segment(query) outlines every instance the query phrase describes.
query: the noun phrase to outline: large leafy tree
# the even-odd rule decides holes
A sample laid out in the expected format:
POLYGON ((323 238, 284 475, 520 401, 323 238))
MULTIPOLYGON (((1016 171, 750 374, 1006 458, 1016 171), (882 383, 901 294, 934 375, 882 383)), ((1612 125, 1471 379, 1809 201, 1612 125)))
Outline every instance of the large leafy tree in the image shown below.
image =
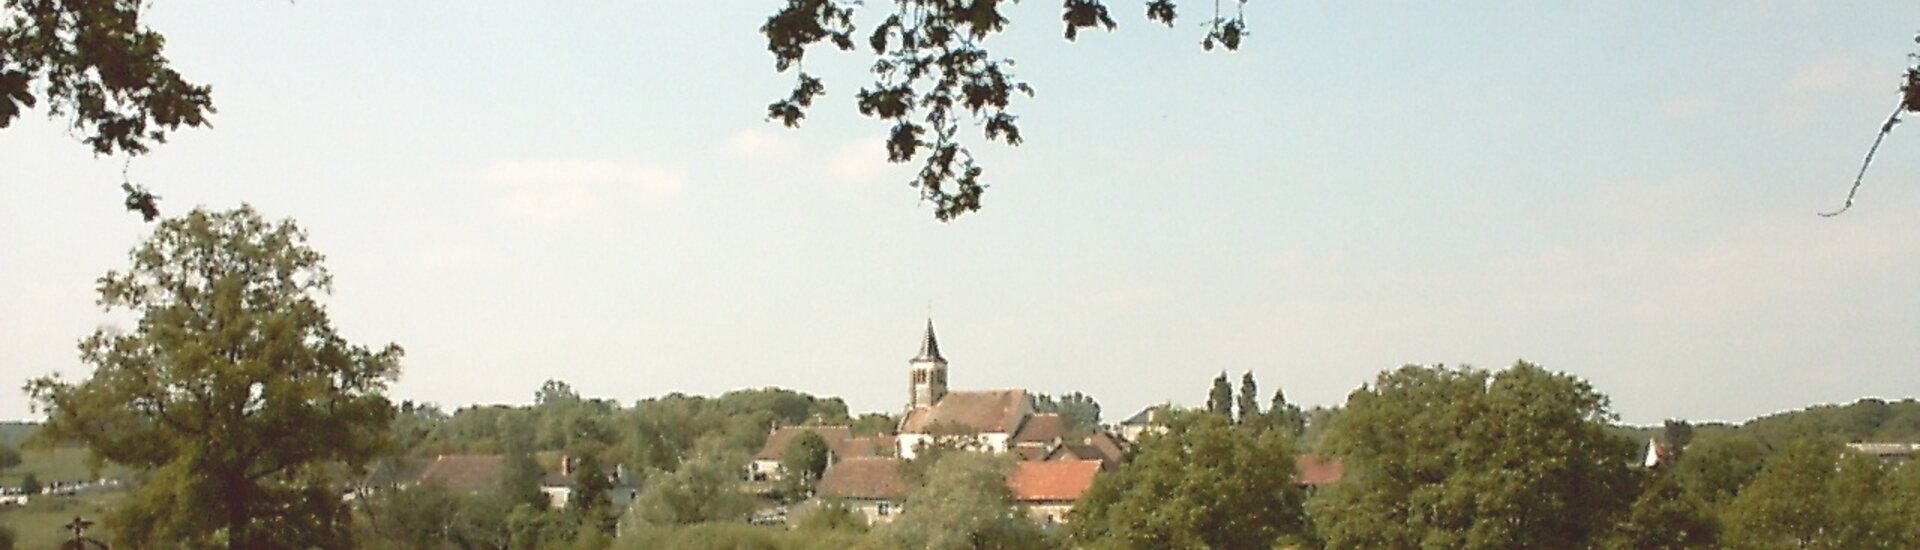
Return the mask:
POLYGON ((578 457, 579 465, 574 474, 574 490, 570 495, 568 510, 577 514, 586 525, 590 525, 602 533, 613 531, 617 518, 612 509, 611 498, 612 482, 607 472, 602 467, 598 458, 591 455, 578 457))
MULTIPOLYGON (((944 221, 978 209, 985 186, 980 180, 983 172, 960 134, 968 120, 981 127, 986 140, 1018 146, 1023 140, 1016 117, 1009 109, 1016 95, 1033 95, 1033 88, 1012 73, 1013 59, 995 57, 985 43, 1010 23, 1000 9, 1014 0, 897 0, 869 4, 854 0, 789 0, 761 26, 778 71, 796 73, 796 85, 789 95, 768 105, 768 117, 791 127, 798 126, 816 98, 825 94, 824 82, 804 69, 808 47, 827 42, 842 50, 853 50, 861 37, 873 53, 872 83, 855 94, 859 113, 891 124, 885 146, 889 162, 923 161, 919 172, 910 182, 933 207, 937 218, 944 221), (859 36, 854 13, 865 4, 892 10, 864 36, 859 36)), ((1228 13, 1217 0, 1201 46, 1210 51, 1217 45, 1234 51, 1245 35, 1244 0, 1236 0, 1228 13)), ((1074 40, 1082 29, 1117 27, 1108 7, 1100 0, 1063 0, 1062 17, 1065 39, 1074 40)), ((1146 0, 1146 18, 1171 26, 1177 18, 1175 0, 1146 0)))
POLYGON ((1381 374, 1373 384, 1354 391, 1319 448, 1345 461, 1347 476, 1308 505, 1328 548, 1581 548, 1598 543, 1633 499, 1628 463, 1634 442, 1608 434, 1607 425, 1612 419, 1607 398, 1579 379, 1522 362, 1496 374, 1476 369, 1412 366, 1381 374))
POLYGON ((899 518, 876 533, 888 548, 922 548, 932 550, 955 550, 979 548, 1033 548, 1041 546, 1037 527, 1012 505, 1012 494, 1005 481, 1013 465, 1009 457, 963 452, 945 457, 930 469, 925 485, 914 489, 905 504, 905 511, 899 518))
POLYGON ((1670 550, 1715 548, 1719 526, 1705 501, 1692 494, 1674 480, 1672 475, 1663 471, 1653 474, 1647 486, 1633 504, 1625 520, 1617 526, 1617 531, 1606 547, 1621 550, 1670 550))
POLYGON ((753 504, 749 497, 737 490, 738 467, 746 462, 744 455, 708 447, 681 464, 675 472, 650 475, 645 489, 634 504, 630 513, 647 524, 659 526, 684 525, 704 522, 737 520, 752 510, 753 504))
POLYGON ((1100 477, 1075 509, 1068 525, 1075 542, 1085 545, 1108 543, 1130 548, 1267 548, 1279 541, 1305 539, 1308 530, 1302 505, 1303 491, 1293 482, 1294 456, 1291 439, 1281 431, 1234 424, 1223 415, 1207 413, 1181 414, 1170 422, 1168 434, 1147 437, 1133 460, 1117 472, 1100 477))
POLYGON ((781 467, 784 473, 783 479, 790 489, 790 493, 800 499, 808 496, 828 465, 830 449, 826 440, 813 430, 806 430, 796 436, 788 445, 781 458, 781 467))
POLYGON ((327 474, 336 463, 360 469, 386 446, 394 408, 383 393, 398 371, 400 347, 369 348, 350 344, 336 332, 319 300, 332 286, 321 254, 308 247, 306 234, 291 221, 270 222, 245 206, 228 212, 195 211, 163 223, 132 254, 131 269, 111 272, 99 280, 99 303, 109 310, 128 310, 140 318, 132 331, 101 329, 80 344, 82 360, 95 368, 91 378, 73 384, 53 375, 31 381, 26 389, 49 418, 36 437, 83 442, 97 458, 146 470, 146 480, 110 519, 121 545, 135 547, 209 547, 223 540, 230 549, 346 547, 348 515, 327 474))
POLYGON ((1662 468, 1690 493, 1698 496, 1717 509, 1731 502, 1744 486, 1759 472, 1766 457, 1766 450, 1760 442, 1750 435, 1723 430, 1698 433, 1677 461, 1662 468))
POLYGON ((1885 495, 1886 476, 1876 458, 1849 452, 1826 438, 1806 437, 1794 441, 1768 459, 1759 474, 1739 494, 1727 509, 1728 527, 1726 538, 1731 546, 1745 548, 1819 548, 1823 549, 1884 548, 1911 548, 1915 541, 1903 540, 1903 521, 1889 513, 1896 509, 1885 495))

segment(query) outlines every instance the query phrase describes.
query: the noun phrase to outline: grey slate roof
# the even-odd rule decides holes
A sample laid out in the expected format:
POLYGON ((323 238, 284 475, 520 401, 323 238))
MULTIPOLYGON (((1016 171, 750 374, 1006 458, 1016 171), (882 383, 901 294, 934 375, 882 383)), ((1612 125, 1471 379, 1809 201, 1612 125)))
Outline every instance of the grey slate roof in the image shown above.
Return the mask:
POLYGON ((917 362, 924 361, 939 361, 944 362, 945 360, 940 353, 933 325, 931 319, 928 319, 923 340, 922 347, 917 356, 912 360, 917 362))

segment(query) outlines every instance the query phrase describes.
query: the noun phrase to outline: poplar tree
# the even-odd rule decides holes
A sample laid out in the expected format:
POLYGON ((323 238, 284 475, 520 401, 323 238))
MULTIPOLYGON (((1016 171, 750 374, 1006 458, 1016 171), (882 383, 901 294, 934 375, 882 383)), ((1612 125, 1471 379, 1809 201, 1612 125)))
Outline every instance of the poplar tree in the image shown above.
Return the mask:
POLYGON ((1233 415, 1234 398, 1231 385, 1228 380, 1227 374, 1223 371, 1214 381, 1208 395, 1207 410, 1222 417, 1231 419, 1233 415))

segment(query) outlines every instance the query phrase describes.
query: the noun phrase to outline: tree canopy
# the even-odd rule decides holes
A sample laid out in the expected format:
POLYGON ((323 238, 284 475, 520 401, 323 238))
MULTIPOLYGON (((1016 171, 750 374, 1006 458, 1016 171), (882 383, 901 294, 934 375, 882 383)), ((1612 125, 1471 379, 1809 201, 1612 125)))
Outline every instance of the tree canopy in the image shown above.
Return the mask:
POLYGON ((1214 380, 1210 388, 1206 402, 1206 410, 1224 417, 1231 418, 1233 414, 1234 401, 1233 396, 1233 390, 1227 375, 1223 370, 1214 380))
POLYGON ((1607 547, 1621 549, 1703 549, 1714 548, 1717 541, 1719 524, 1712 515, 1707 503, 1675 482, 1672 475, 1664 472, 1656 474, 1632 505, 1626 517, 1617 527, 1607 547))
POLYGON ((1345 408, 1321 443, 1320 451, 1345 460, 1346 477, 1310 504, 1314 519, 1329 548, 1430 547, 1467 548, 1578 548, 1598 543, 1634 497, 1627 467, 1635 444, 1607 433, 1607 423, 1613 420, 1606 398, 1580 379, 1522 362, 1497 374, 1468 368, 1409 366, 1380 375, 1375 382, 1351 393, 1345 408))
POLYGON ((829 446, 826 440, 813 430, 806 430, 796 436, 789 444, 781 458, 781 468, 783 472, 783 480, 790 485, 791 492, 798 495, 808 495, 827 467, 829 460, 829 446))
POLYGON ((387 383, 397 376, 402 349, 390 344, 379 350, 350 344, 336 332, 318 298, 329 291, 332 280, 318 252, 308 248, 306 234, 291 221, 271 222, 245 206, 225 213, 200 210, 164 222, 132 253, 130 270, 109 272, 99 280, 100 304, 110 310, 129 310, 140 318, 132 331, 102 328, 81 342, 81 359, 95 368, 91 378, 73 384, 53 375, 31 381, 26 389, 49 419, 36 438, 84 443, 96 458, 145 470, 147 478, 110 520, 122 545, 252 548, 345 547, 348 516, 325 470, 338 463, 359 469, 386 447, 394 409, 385 396, 387 383))
POLYGON ((1860 453, 1847 452, 1828 438, 1808 437, 1794 441, 1767 460, 1761 470, 1725 510, 1728 522, 1725 540, 1732 546, 1747 548, 1814 548, 1818 549, 1911 548, 1918 540, 1905 538, 1911 518, 1896 515, 1901 497, 1894 497, 1888 487, 1897 487, 1876 458, 1860 453))
POLYGON ((1039 530, 1012 505, 1012 494, 1005 481, 1013 465, 1009 457, 965 452, 947 455, 930 469, 926 484, 909 494, 902 516, 876 533, 892 548, 922 548, 932 550, 956 550, 978 548, 1004 548, 1011 549, 1039 547, 1039 530))
POLYGON ((6 0, 0 4, 0 128, 7 128, 15 118, 44 101, 51 116, 69 116, 73 128, 97 154, 142 154, 153 144, 165 142, 167 134, 181 126, 203 126, 213 111, 209 87, 188 82, 172 68, 164 54, 165 38, 143 24, 141 16, 148 3, 137 0, 113 0, 89 2, 6 0))
POLYGON ((1084 544, 1112 543, 1130 548, 1266 548, 1288 538, 1301 539, 1310 537, 1302 505, 1304 494, 1294 483, 1294 453, 1290 438, 1280 431, 1235 424, 1225 416, 1209 413, 1181 413, 1169 423, 1168 434, 1145 438, 1133 461, 1117 472, 1101 476, 1076 507, 1068 525, 1074 541, 1084 544))
POLYGON ((1035 412, 1044 413, 1058 413, 1066 423, 1069 433, 1075 436, 1085 435, 1099 427, 1102 410, 1100 404, 1091 396, 1078 392, 1070 392, 1056 397, 1042 393, 1031 394, 1035 412))
POLYGON ((736 490, 737 472, 745 460, 745 455, 708 448, 704 449, 671 473, 653 475, 633 506, 632 516, 651 525, 683 525, 711 521, 737 520, 751 511, 753 505, 748 496, 736 490))

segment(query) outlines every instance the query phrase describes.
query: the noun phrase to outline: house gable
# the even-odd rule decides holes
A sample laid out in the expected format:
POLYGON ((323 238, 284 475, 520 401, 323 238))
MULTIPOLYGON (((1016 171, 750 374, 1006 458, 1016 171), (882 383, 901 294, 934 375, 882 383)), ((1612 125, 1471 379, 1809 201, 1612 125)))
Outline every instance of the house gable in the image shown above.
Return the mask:
POLYGON ((421 485, 437 485, 452 491, 475 492, 493 489, 499 482, 505 470, 505 461, 503 455, 440 455, 421 472, 417 482, 421 485))

